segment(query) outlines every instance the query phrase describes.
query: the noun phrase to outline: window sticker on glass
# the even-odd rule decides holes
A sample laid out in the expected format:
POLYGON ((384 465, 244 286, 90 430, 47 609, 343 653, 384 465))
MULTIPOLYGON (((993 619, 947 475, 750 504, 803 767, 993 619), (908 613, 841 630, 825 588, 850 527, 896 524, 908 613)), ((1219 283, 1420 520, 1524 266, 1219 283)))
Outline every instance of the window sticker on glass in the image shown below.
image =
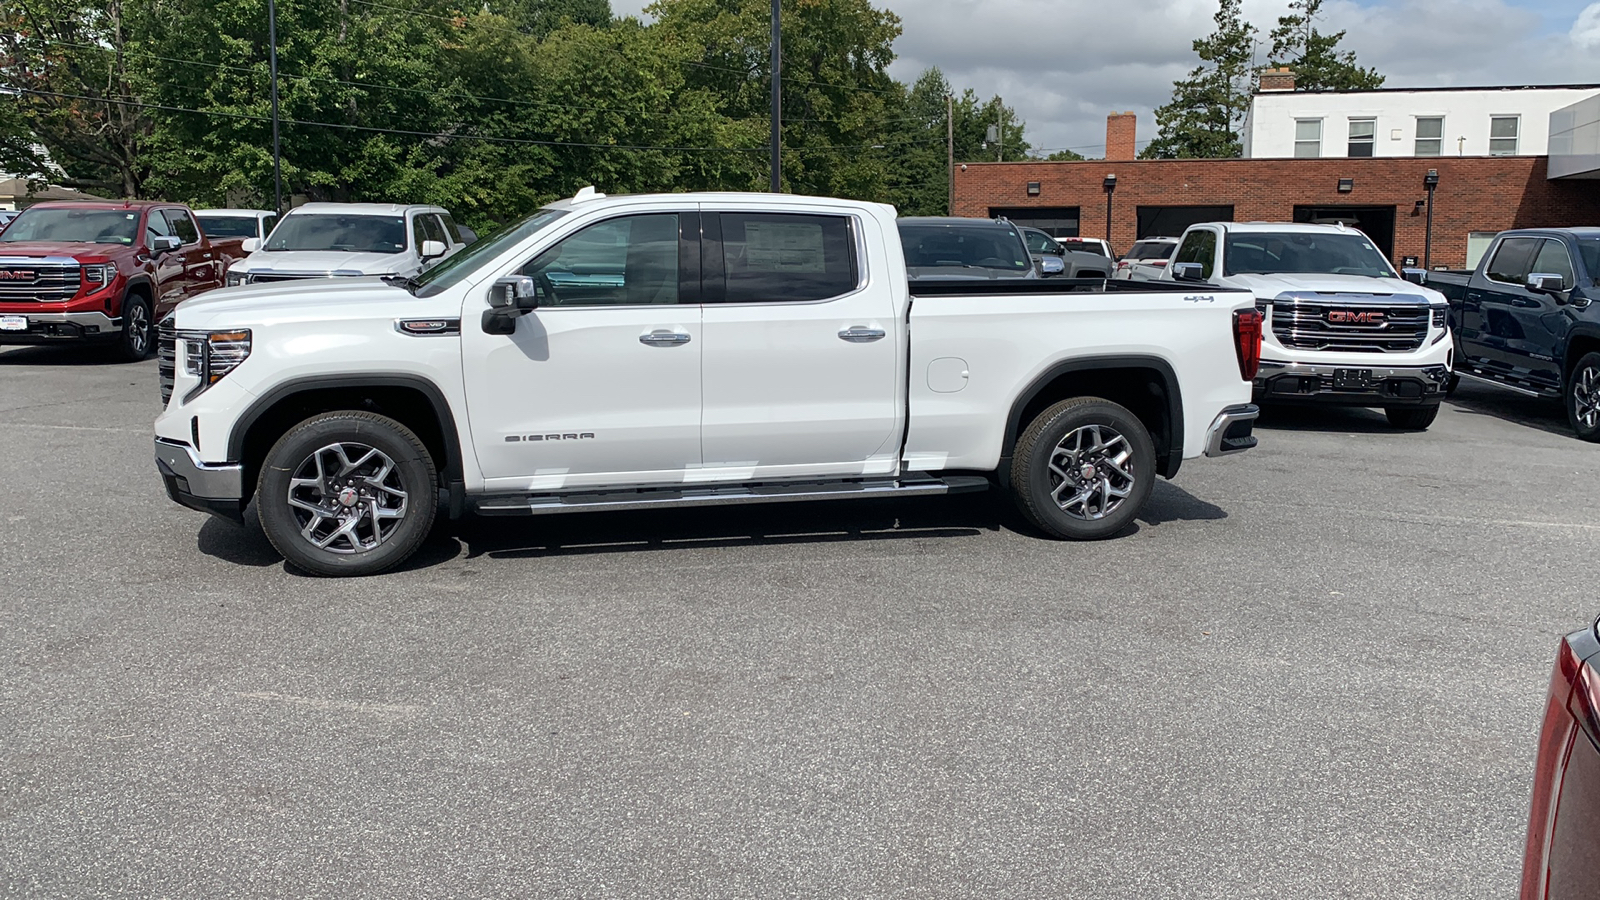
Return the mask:
POLYGON ((820 223, 787 223, 747 221, 745 225, 746 253, 746 267, 751 270, 805 274, 820 274, 826 272, 823 229, 820 223))

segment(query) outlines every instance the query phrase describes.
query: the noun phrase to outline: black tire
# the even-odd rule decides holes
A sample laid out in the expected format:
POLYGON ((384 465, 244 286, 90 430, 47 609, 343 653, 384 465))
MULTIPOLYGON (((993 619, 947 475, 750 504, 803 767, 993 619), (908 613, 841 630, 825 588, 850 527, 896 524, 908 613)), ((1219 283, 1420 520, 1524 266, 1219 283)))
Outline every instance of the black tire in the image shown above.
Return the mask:
POLYGON ((144 361, 154 350, 157 336, 152 307, 149 300, 140 294, 130 294, 123 300, 122 311, 123 327, 116 341, 115 354, 118 359, 128 362, 144 361))
POLYGON ((1439 411, 1439 404, 1434 404, 1425 406, 1391 407, 1384 410, 1390 426, 1398 429, 1418 431, 1425 430, 1433 423, 1439 411))
POLYGON ((255 499, 262 528, 272 545, 291 563, 312 574, 328 576, 365 576, 391 569, 411 556, 430 532, 438 505, 436 466, 416 433, 393 419, 367 412, 339 411, 315 416, 294 426, 273 445, 263 463, 255 499), (326 538, 322 547, 314 541, 326 538))
POLYGON ((1081 397, 1060 402, 1044 410, 1027 426, 1015 445, 1010 479, 1012 492, 1022 513, 1039 528, 1052 536, 1072 540, 1099 540, 1119 534, 1131 524, 1150 495, 1155 477, 1155 447, 1143 423, 1126 408, 1101 398, 1081 397), (1098 433, 1102 449, 1083 446, 1083 441, 1098 433), (1131 454, 1119 465, 1115 461, 1119 446, 1131 454), (1075 482, 1063 489, 1065 471, 1075 482), (1114 490, 1126 490, 1125 496, 1108 496, 1114 490), (1051 463, 1060 453, 1062 464, 1054 467, 1051 463))
POLYGON ((1600 442, 1600 352, 1590 352, 1580 358, 1568 377, 1564 392, 1564 401, 1570 425, 1579 439, 1592 442, 1600 442))

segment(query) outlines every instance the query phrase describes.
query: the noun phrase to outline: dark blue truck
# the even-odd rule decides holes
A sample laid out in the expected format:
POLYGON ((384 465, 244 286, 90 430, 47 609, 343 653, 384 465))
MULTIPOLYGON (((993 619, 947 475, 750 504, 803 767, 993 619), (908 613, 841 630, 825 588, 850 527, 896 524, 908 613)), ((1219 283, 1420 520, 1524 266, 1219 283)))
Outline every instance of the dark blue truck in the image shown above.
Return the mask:
POLYGON ((1593 302, 1600 297, 1600 228, 1514 229, 1498 234, 1474 272, 1408 270, 1407 276, 1443 293, 1450 302, 1455 348, 1454 372, 1460 377, 1483 381, 1530 396, 1563 399, 1572 428, 1583 440, 1600 441, 1600 305, 1593 302))

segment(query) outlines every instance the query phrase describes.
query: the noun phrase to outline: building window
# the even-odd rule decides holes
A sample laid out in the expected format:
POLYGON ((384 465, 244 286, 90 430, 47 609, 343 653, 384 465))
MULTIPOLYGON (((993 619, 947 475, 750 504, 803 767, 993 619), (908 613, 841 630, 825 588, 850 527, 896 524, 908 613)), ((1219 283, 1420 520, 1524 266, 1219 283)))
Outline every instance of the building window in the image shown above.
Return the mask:
POLYGON ((1515 116, 1492 116, 1491 120, 1490 135, 1490 156, 1515 155, 1518 151, 1519 117, 1515 116))
POLYGON ((1499 233, 1495 231, 1468 232, 1466 266, 1470 269, 1476 269, 1478 264, 1489 248, 1499 233))
POLYGON ((1417 117, 1416 122, 1416 133, 1414 155, 1418 157, 1433 157, 1442 155, 1443 117, 1417 117))
POLYGON ((1322 119, 1296 119, 1294 157, 1299 158, 1316 158, 1321 156, 1320 146, 1322 127, 1322 119))
POLYGON ((1376 119, 1349 119, 1348 157, 1374 157, 1376 119))

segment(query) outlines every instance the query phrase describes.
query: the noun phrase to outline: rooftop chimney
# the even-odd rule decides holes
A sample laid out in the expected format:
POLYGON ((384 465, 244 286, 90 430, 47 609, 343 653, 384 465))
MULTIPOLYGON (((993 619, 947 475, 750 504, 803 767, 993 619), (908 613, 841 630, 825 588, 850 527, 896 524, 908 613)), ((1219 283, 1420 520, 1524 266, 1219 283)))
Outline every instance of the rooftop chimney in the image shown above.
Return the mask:
POLYGON ((1109 161, 1121 161, 1134 160, 1136 156, 1136 125, 1137 117, 1133 111, 1109 114, 1107 121, 1107 134, 1105 159, 1109 161))
POLYGON ((1260 76, 1258 92, 1294 91, 1295 87, 1295 79, 1293 71, 1290 67, 1285 66, 1263 69, 1260 76))

